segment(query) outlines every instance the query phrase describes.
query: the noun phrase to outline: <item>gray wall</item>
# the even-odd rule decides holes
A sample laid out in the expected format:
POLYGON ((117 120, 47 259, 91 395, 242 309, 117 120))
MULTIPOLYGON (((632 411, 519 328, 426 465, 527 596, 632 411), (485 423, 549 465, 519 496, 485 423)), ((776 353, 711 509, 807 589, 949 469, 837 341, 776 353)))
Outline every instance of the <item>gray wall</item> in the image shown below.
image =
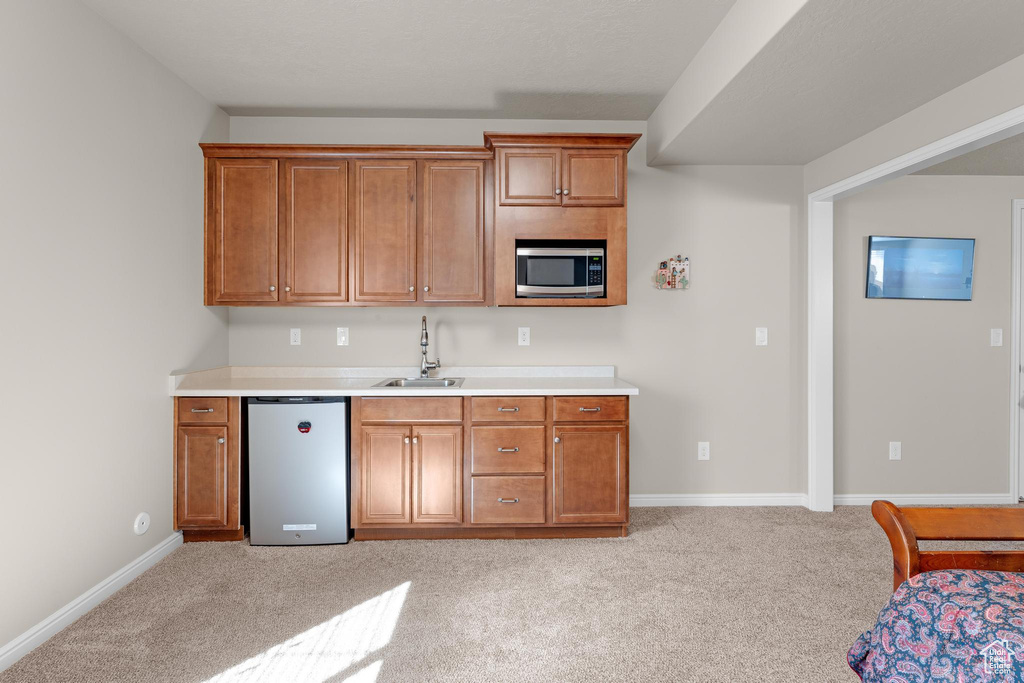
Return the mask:
POLYGON ((202 307, 202 155, 196 144, 201 138, 225 139, 229 119, 79 2, 52 0, 45 2, 5 2, 0 7, 0 85, 4 100, 0 112, 0 187, 4 188, 2 270, 7 287, 0 340, 0 432, 3 436, 0 470, 0 644, 6 643, 171 534, 171 401, 167 394, 167 374, 174 369, 224 364, 227 359, 227 312, 202 307), (152 514, 152 529, 142 537, 133 535, 132 522, 140 510, 152 514))
MULTIPOLYGON (((631 406, 631 492, 635 494, 732 493, 794 493, 806 490, 803 405, 803 247, 800 237, 801 169, 797 167, 646 167, 643 137, 629 157, 629 305, 617 308, 552 310, 496 308, 230 309, 230 360, 233 365, 297 365, 362 366, 418 363, 418 318, 426 313, 433 329, 431 344, 447 365, 610 364, 642 390, 631 406), (678 252, 691 257, 693 287, 687 291, 656 291, 651 279, 658 262, 678 252), (770 327, 770 347, 754 347, 754 327, 770 327), (518 325, 532 327, 532 346, 519 347, 515 338, 518 325), (696 461, 697 440, 711 441, 711 461, 696 461), (350 327, 351 346, 335 346, 335 327, 350 327), (303 346, 289 345, 288 328, 302 327, 303 346)), ((429 120, 231 117, 232 142, 481 144, 483 130, 552 131, 645 131, 644 122, 429 120)))
POLYGON ((836 494, 933 494, 1006 493, 1009 489, 1009 404, 1011 321, 1011 200, 1024 197, 1024 178, 979 176, 908 176, 835 203, 835 426, 836 494), (864 296, 868 235, 975 237, 976 241, 974 298, 972 302, 867 300, 864 296), (902 461, 888 460, 888 441, 903 441, 902 461), (990 347, 990 328, 1004 329, 1004 347, 990 347))

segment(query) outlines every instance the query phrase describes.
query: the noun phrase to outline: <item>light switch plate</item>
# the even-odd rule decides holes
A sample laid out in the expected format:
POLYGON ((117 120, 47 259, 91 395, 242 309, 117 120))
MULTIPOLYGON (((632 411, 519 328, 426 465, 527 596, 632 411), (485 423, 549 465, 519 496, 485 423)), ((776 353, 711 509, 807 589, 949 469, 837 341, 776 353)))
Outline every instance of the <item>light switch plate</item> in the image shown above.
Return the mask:
POLYGON ((349 329, 346 327, 337 327, 337 346, 349 346, 349 329))
POLYGON ((531 342, 530 341, 530 327, 518 327, 518 344, 521 346, 529 346, 531 342))
POLYGON ((290 333, 290 345, 301 345, 301 328, 291 328, 290 333))
POLYGON ((704 441, 698 443, 698 451, 697 456, 698 460, 705 460, 705 461, 710 459, 710 442, 704 441))
POLYGON ((755 346, 768 346, 768 327, 759 327, 755 329, 755 346))
POLYGON ((899 441, 890 441, 889 444, 889 460, 901 460, 902 454, 902 443, 899 441))
POLYGON ((1003 345, 1003 330, 1000 328, 992 328, 990 331, 990 344, 994 347, 998 347, 1003 345))

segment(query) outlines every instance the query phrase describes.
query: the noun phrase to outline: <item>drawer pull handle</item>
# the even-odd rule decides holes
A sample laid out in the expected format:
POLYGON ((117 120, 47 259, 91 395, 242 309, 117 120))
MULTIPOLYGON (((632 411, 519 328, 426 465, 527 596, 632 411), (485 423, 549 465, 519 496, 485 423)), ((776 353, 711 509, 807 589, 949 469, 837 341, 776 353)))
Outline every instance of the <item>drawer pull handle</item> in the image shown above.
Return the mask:
POLYGON ((503 407, 499 407, 497 408, 498 412, 519 412, 519 407, 517 406, 515 407, 509 408, 503 407))
POLYGON ((497 450, 500 453, 515 453, 519 452, 519 447, 510 448, 506 448, 498 447, 497 450))
POLYGON ((499 503, 517 503, 519 502, 519 498, 509 499, 507 499, 499 497, 498 500, 499 503))
POLYGON ((599 412, 601 411, 601 407, 588 408, 580 407, 579 410, 581 412, 599 412))
POLYGON ((215 412, 215 409, 211 408, 205 409, 196 409, 195 408, 191 409, 192 414, 193 413, 211 413, 215 412))

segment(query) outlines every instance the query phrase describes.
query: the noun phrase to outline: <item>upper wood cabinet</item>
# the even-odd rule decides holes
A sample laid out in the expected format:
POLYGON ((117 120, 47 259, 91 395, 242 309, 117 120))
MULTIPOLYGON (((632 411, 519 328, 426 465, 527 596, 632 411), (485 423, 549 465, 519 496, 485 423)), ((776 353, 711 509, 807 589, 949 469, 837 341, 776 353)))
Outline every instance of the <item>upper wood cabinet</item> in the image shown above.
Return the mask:
POLYGON ((621 149, 564 149, 562 153, 562 206, 623 206, 625 202, 626 151, 621 149))
POLYGON ((356 160, 355 167, 353 228, 354 234, 354 299, 359 302, 416 302, 416 244, 417 240, 416 205, 416 162, 412 160, 356 160))
POLYGON ((212 159, 208 161, 206 273, 206 304, 222 304, 278 301, 278 161, 274 159, 212 159))
POLYGON ((499 147, 496 151, 500 205, 548 206, 624 206, 625 200, 626 150, 600 148, 518 147, 499 147))
POLYGON ((283 164, 282 219, 282 242, 281 246, 283 281, 282 300, 286 303, 317 302, 345 302, 348 298, 348 213, 349 169, 347 161, 286 160, 283 164))
POLYGON ((445 302, 484 303, 486 296, 486 274, 488 270, 485 257, 485 163, 481 161, 425 161, 422 166, 421 237, 420 291, 424 302, 441 303, 445 302))
POLYGON ((557 148, 526 148, 498 148, 496 155, 496 161, 498 168, 500 204, 507 205, 561 206, 561 150, 557 148))

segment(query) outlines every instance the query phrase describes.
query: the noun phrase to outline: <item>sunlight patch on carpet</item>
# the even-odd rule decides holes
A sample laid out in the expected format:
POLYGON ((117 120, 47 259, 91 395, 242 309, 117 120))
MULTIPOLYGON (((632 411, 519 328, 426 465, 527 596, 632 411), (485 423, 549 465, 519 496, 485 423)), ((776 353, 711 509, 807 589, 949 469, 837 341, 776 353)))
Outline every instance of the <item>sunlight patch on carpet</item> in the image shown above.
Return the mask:
MULTIPOLYGON (((411 583, 406 582, 251 658, 209 679, 204 683, 256 683, 275 681, 307 681, 321 683, 354 665, 390 642, 411 583)), ((365 667, 345 680, 354 683, 373 683, 382 665, 381 659, 365 667)))

